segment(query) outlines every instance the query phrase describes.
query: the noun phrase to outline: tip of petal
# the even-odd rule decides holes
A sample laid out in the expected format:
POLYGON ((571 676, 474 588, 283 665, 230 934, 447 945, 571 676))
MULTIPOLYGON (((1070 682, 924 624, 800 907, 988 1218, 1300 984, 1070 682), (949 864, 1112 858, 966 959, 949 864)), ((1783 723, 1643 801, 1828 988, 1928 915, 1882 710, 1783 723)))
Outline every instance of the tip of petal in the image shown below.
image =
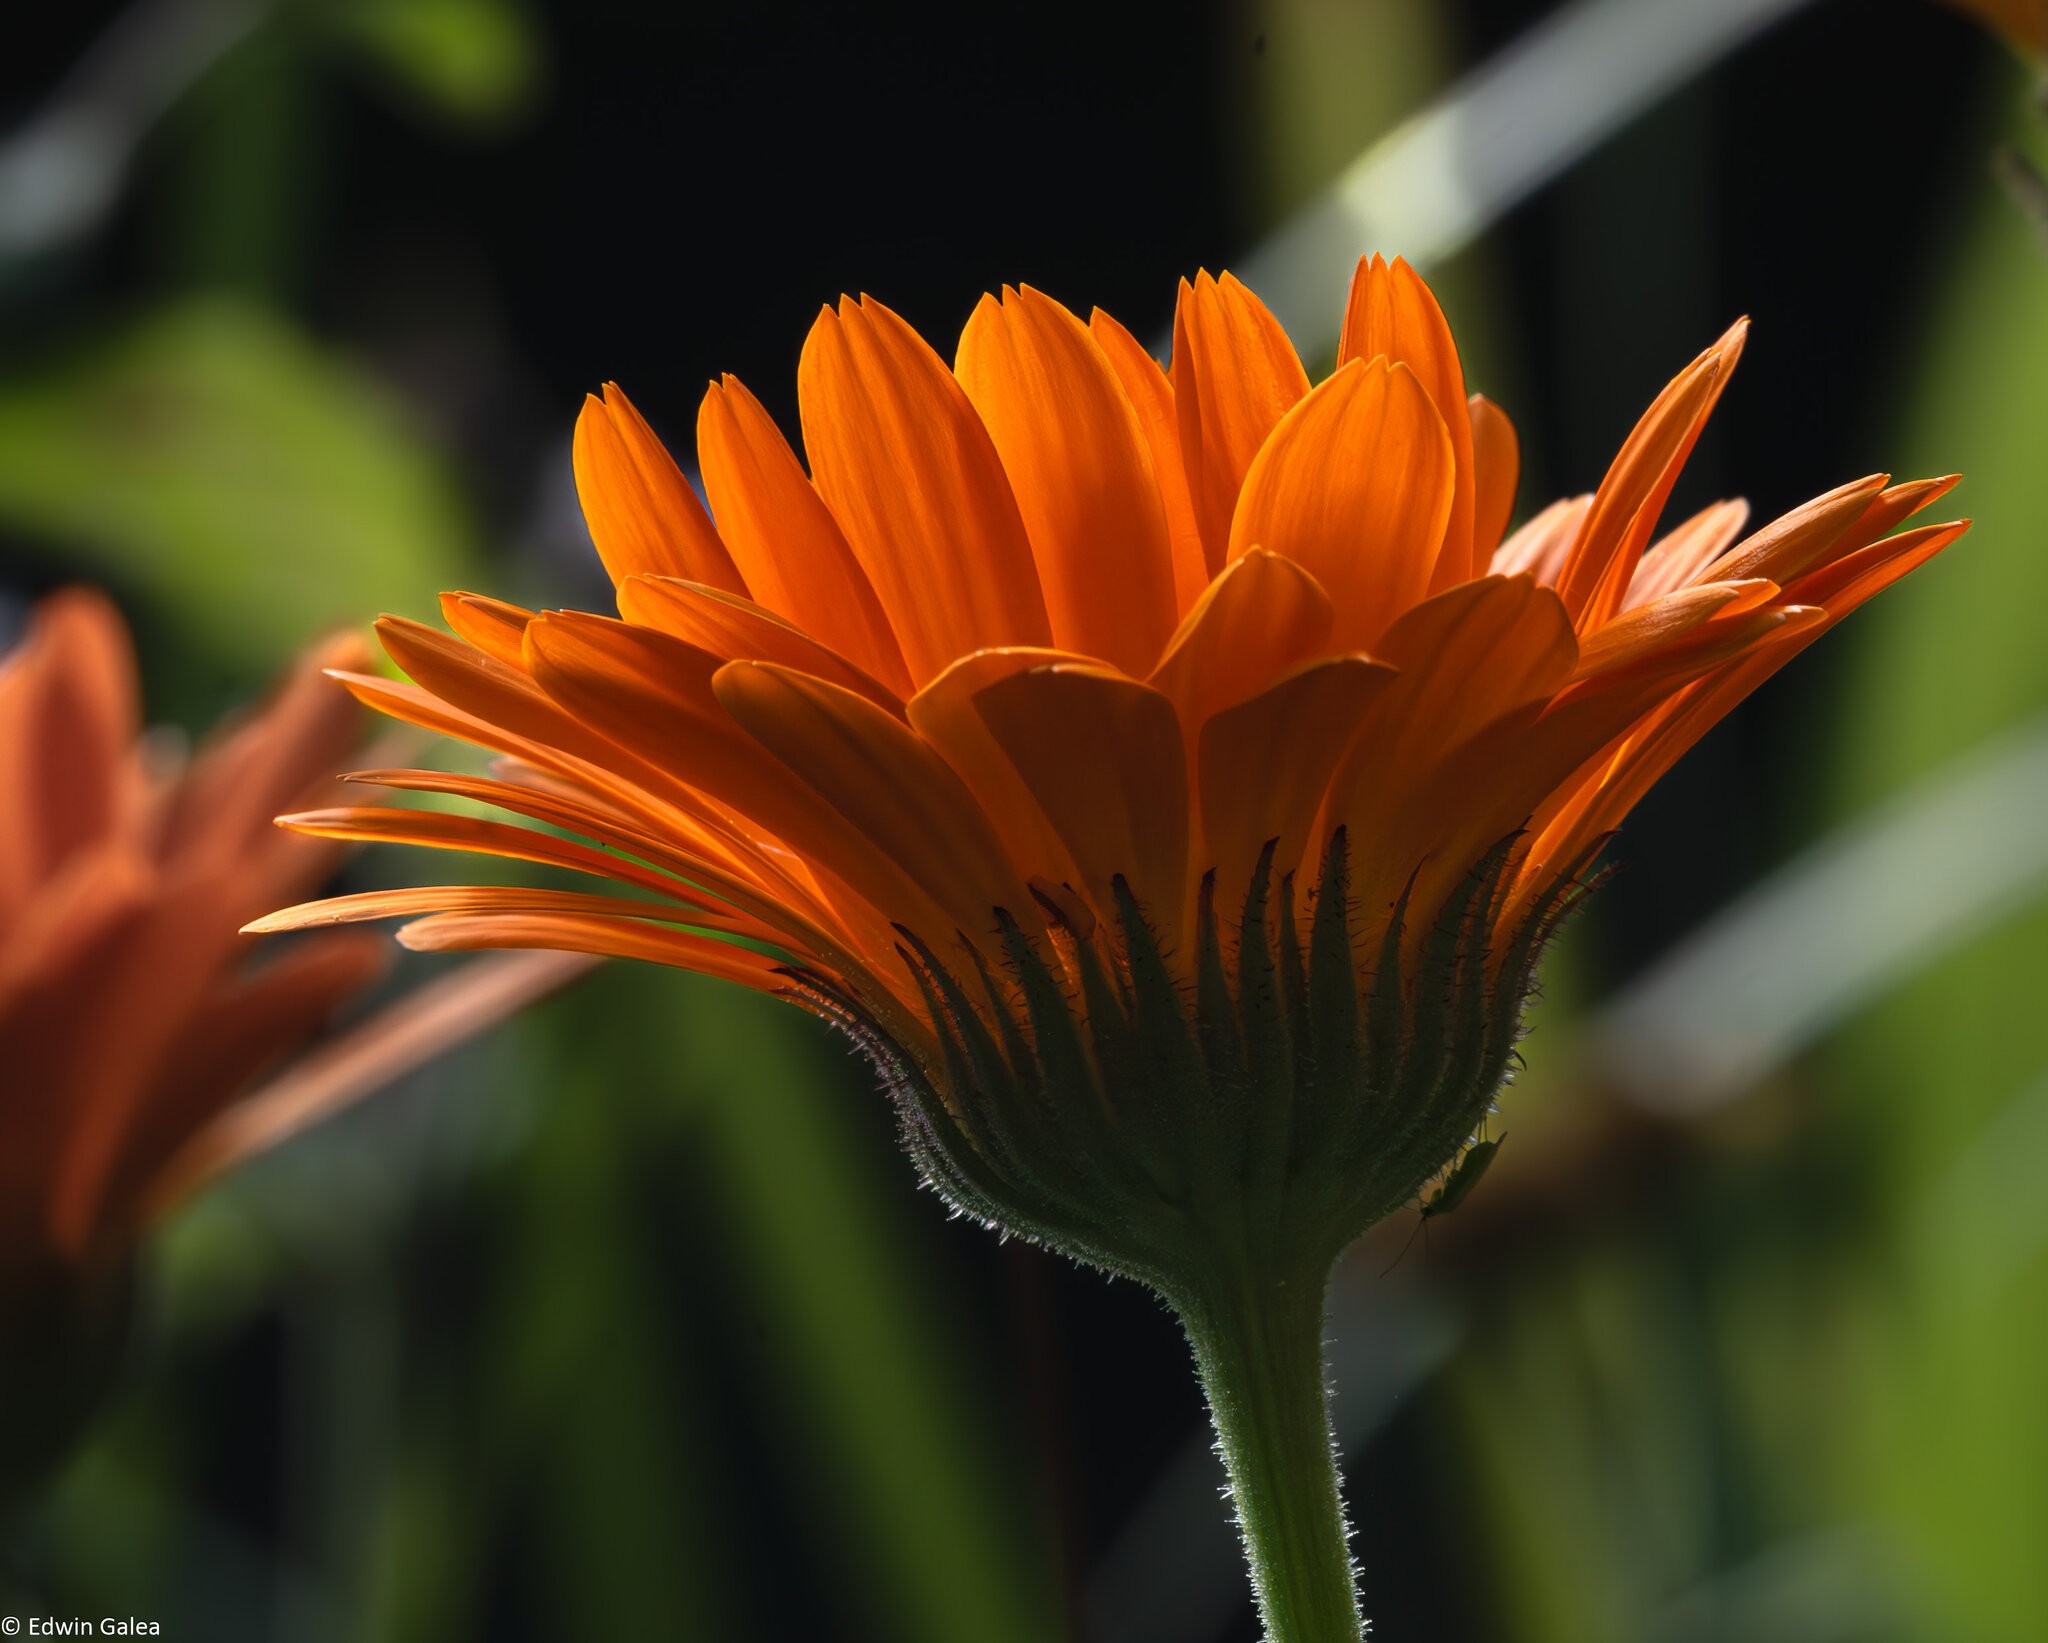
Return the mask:
POLYGON ((372 656, 358 633, 349 631, 335 634, 315 643, 307 652, 304 662, 328 677, 337 677, 349 672, 359 672, 372 664, 372 656))
POLYGON ((282 932, 303 927, 304 920, 293 916, 297 909, 287 909, 267 914, 246 923, 236 932, 243 935, 259 935, 282 932))

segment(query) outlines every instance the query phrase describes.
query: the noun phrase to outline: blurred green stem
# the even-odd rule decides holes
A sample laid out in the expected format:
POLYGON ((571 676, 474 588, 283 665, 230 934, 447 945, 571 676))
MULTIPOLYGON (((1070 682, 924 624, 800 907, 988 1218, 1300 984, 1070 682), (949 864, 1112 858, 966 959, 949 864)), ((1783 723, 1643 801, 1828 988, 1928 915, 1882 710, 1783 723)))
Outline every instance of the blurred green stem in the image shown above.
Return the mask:
POLYGON ((1279 1279, 1224 1267, 1194 1294, 1172 1297, 1190 1339, 1226 1465, 1267 1643, 1357 1643, 1364 1636, 1339 1489, 1327 1403, 1324 1356, 1324 1275, 1279 1279))

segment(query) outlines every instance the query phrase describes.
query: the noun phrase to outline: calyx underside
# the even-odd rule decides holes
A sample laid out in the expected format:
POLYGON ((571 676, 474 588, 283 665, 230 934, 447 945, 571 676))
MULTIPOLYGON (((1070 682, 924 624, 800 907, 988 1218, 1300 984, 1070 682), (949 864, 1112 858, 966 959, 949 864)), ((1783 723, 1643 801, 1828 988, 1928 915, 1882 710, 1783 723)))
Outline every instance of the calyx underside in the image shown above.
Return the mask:
POLYGON ((1274 884, 1270 844, 1252 876, 1234 941, 1218 927, 1212 878, 1201 887, 1194 985, 1176 979, 1140 906, 1118 879, 1116 928, 1082 932, 1048 901, 1058 964, 999 909, 1003 964, 995 969, 968 943, 972 974, 957 974, 916 934, 900 932, 936 1031, 937 1059, 893 1040, 850 992, 807 973, 795 978, 800 999, 851 1032, 881 1070, 911 1152, 927 1180, 960 1212, 1177 1297, 1206 1283, 1219 1262, 1252 1271, 1318 1274, 1364 1230, 1406 1203, 1468 1144, 1507 1076, 1542 948, 1586 892, 1590 854, 1556 874, 1505 930, 1500 924, 1519 832, 1493 847, 1446 902, 1419 946, 1409 940, 1405 892, 1368 955, 1355 935, 1345 834, 1332 836, 1300 940, 1291 875, 1274 884))

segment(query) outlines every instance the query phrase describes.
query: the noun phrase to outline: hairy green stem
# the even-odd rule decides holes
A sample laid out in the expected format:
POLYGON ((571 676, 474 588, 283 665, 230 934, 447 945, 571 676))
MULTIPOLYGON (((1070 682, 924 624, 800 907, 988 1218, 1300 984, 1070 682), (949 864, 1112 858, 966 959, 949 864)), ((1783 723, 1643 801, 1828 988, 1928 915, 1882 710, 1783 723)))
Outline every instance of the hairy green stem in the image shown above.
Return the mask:
POLYGON ((1325 1380, 1323 1274, 1308 1279, 1261 1279, 1242 1273, 1174 1301, 1190 1339, 1227 1470, 1267 1643, 1359 1643, 1364 1634, 1332 1446, 1325 1380))

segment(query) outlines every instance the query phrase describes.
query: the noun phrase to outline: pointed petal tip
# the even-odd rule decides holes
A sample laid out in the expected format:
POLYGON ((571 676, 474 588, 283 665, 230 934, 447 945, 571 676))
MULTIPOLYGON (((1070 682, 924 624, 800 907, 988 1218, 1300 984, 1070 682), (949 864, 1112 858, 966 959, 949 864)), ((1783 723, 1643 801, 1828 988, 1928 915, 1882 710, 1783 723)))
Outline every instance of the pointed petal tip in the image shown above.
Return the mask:
POLYGON ((306 653, 301 665, 310 665, 327 677, 351 671, 358 671, 370 665, 373 659, 360 634, 352 629, 332 634, 313 643, 306 653))

